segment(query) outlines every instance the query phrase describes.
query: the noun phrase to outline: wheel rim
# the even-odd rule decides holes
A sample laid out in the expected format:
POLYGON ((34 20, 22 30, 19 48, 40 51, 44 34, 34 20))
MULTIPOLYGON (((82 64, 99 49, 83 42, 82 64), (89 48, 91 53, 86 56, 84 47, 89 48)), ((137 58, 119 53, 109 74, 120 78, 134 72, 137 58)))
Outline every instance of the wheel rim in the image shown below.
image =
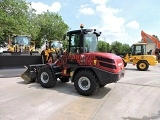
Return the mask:
POLYGON ((45 72, 43 72, 40 77, 42 82, 45 83, 47 83, 49 80, 49 75, 45 72))
POLYGON ((141 68, 139 69, 145 69, 146 68, 146 64, 144 63, 140 63, 139 67, 141 68))
POLYGON ((86 77, 81 77, 78 82, 79 87, 83 90, 88 90, 89 89, 91 85, 90 80, 86 77))

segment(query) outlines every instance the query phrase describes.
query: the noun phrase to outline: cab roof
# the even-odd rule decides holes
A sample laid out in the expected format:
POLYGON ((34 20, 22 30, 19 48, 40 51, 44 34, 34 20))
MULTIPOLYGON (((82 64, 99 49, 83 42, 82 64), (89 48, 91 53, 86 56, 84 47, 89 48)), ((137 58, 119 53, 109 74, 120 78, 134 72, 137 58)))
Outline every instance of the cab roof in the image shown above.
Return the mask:
POLYGON ((66 33, 68 34, 72 34, 76 33, 74 34, 81 33, 82 30, 84 32, 82 33, 93 32, 95 30, 93 29, 81 29, 83 30, 79 29, 80 30, 73 30, 66 33))
POLYGON ((132 44, 135 45, 146 45, 148 43, 134 43, 136 44, 132 44))

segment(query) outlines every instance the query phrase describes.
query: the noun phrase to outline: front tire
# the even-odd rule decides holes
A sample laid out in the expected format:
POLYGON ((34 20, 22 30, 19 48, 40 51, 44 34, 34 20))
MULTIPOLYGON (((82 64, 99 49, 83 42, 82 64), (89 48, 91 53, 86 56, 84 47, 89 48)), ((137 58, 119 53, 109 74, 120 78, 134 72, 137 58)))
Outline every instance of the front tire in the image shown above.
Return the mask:
POLYGON ((149 66, 149 64, 145 61, 139 61, 137 64, 137 69, 141 71, 145 71, 148 70, 149 66))
POLYGON ((39 72, 38 73, 38 81, 42 87, 46 88, 50 88, 54 86, 55 86, 56 82, 57 82, 57 78, 53 75, 54 73, 53 74, 49 68, 41 68, 39 72))
POLYGON ((74 80, 74 84, 75 88, 79 94, 87 96, 94 94, 97 90, 98 91, 100 83, 99 82, 97 78, 94 73, 88 70, 83 70, 81 71, 80 71, 75 75, 74 80))

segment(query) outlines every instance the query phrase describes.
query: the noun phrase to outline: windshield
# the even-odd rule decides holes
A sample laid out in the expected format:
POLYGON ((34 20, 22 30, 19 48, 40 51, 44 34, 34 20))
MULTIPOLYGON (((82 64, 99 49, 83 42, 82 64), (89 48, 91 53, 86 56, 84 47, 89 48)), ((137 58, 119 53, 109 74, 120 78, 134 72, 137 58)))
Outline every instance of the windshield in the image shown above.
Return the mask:
POLYGON ((132 54, 135 55, 142 55, 146 54, 146 45, 142 45, 144 44, 140 45, 142 44, 138 45, 134 45, 130 48, 132 48, 132 54))
POLYGON ((29 37, 25 36, 18 36, 14 37, 14 42, 15 44, 26 45, 30 45, 30 43, 31 39, 29 37))
POLYGON ((97 45, 98 43, 96 34, 90 33, 89 34, 85 34, 84 38, 85 42, 84 40, 84 45, 86 50, 84 51, 89 52, 93 52, 97 51, 97 45))
POLYGON ((62 44, 58 41, 54 41, 51 43, 51 47, 56 48, 61 48, 62 46, 62 44))

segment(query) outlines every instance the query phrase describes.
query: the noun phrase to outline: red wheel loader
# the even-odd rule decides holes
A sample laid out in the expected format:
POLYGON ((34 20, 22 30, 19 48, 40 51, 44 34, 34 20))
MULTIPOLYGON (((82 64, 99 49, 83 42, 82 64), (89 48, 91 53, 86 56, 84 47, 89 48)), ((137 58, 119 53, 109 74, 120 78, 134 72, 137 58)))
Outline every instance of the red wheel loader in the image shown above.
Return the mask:
POLYGON ((81 24, 81 29, 67 32, 67 36, 69 37, 68 42, 69 43, 68 48, 65 52, 62 51, 58 54, 54 63, 40 64, 30 65, 28 68, 21 76, 27 84, 36 81, 43 87, 46 88, 50 88, 55 86, 57 81, 57 79, 62 81, 63 82, 68 82, 70 81, 74 83, 74 86, 78 93, 82 95, 88 96, 94 94, 100 87, 104 87, 107 84, 116 82, 121 79, 124 75, 125 72, 122 58, 114 54, 110 53, 96 52, 97 46, 98 37, 100 36, 101 32, 97 32, 96 29, 83 29, 83 27, 81 24))

